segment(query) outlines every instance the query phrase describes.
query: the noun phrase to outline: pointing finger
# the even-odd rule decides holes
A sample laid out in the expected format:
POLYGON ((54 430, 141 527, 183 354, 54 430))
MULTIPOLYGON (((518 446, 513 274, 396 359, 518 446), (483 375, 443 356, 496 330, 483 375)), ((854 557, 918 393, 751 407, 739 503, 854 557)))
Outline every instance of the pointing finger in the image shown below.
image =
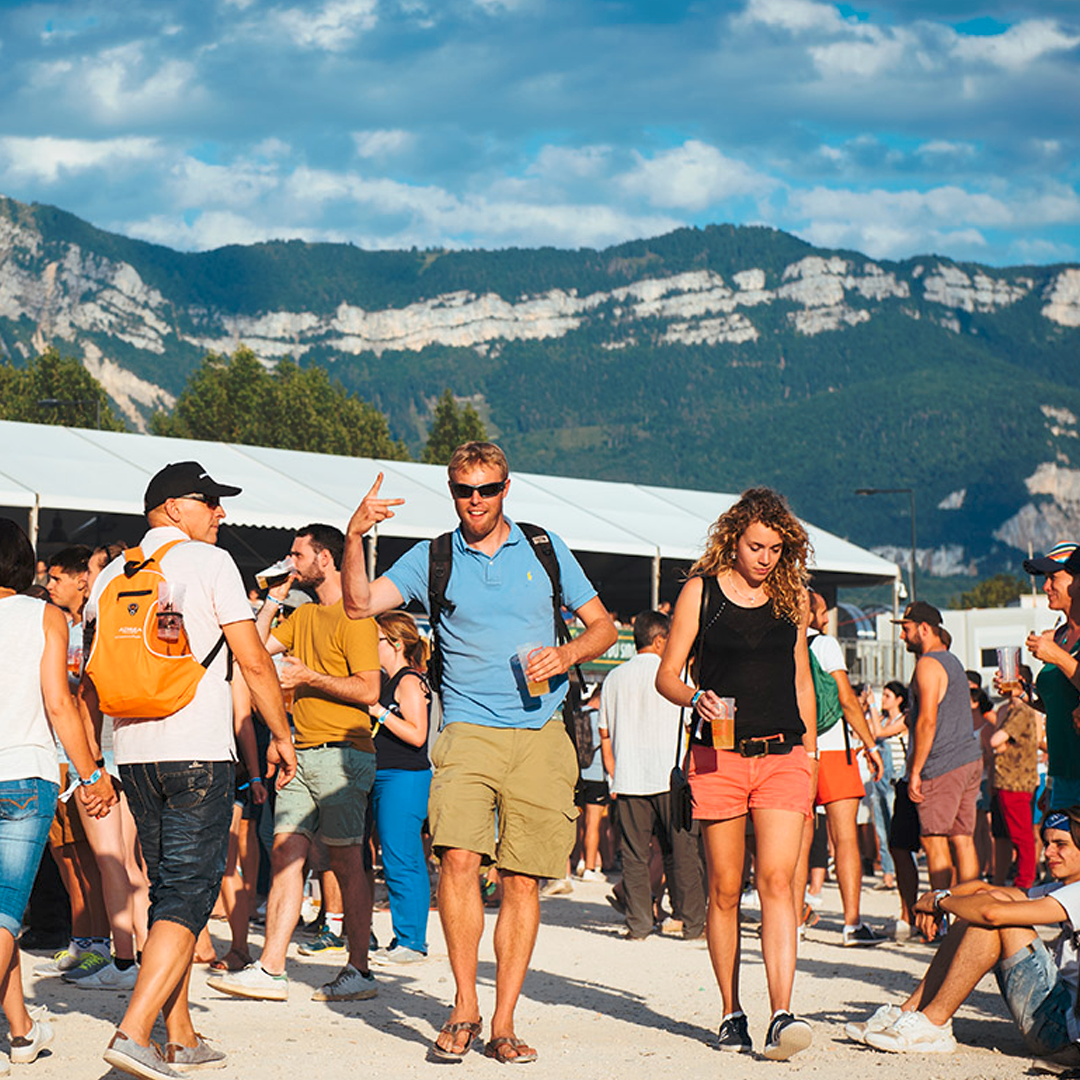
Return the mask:
POLYGON ((375 480, 366 497, 370 499, 378 495, 384 475, 380 470, 375 480))

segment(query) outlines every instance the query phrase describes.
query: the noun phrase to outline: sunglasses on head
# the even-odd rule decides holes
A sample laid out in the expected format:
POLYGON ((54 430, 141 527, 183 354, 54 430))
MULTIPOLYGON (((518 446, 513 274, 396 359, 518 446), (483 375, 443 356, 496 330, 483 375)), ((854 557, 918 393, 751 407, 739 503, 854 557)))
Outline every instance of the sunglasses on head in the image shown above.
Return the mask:
POLYGON ((492 482, 474 486, 462 483, 450 482, 450 488, 453 496, 458 499, 470 499, 475 492, 484 498, 491 498, 500 494, 507 484, 506 479, 496 482, 492 482))
POLYGON ((177 498, 201 502, 211 509, 215 509, 221 506, 220 497, 207 495, 200 493, 191 493, 177 498))

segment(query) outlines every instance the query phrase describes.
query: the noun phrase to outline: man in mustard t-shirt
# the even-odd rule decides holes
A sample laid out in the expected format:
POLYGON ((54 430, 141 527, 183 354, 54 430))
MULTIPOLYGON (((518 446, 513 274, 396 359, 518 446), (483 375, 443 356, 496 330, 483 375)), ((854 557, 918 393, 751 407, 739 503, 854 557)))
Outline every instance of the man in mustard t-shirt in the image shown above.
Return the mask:
POLYGON ((266 940, 261 959, 238 972, 210 978, 211 987, 241 997, 286 1000, 289 989, 285 966, 288 945, 300 914, 305 859, 317 831, 325 843, 333 870, 341 886, 350 960, 334 980, 312 994, 317 1001, 360 1000, 376 996, 376 985, 367 965, 372 901, 363 864, 363 843, 368 800, 375 776, 375 757, 368 706, 379 700, 380 678, 375 620, 349 620, 343 609, 340 568, 344 545, 344 534, 330 525, 312 524, 297 532, 290 554, 296 571, 283 583, 270 590, 256 622, 270 654, 286 653, 279 676, 283 689, 294 691, 293 716, 298 765, 295 781, 279 792, 276 800, 271 888, 267 906, 266 940), (271 632, 271 620, 294 582, 314 590, 319 603, 305 604, 271 632))

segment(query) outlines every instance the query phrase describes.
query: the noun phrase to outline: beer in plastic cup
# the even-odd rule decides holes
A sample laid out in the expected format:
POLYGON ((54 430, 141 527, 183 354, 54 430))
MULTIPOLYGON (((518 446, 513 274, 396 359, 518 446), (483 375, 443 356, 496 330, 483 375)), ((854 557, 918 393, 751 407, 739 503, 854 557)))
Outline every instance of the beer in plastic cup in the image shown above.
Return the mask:
POLYGON ((259 589, 264 590, 282 583, 296 569, 290 555, 285 557, 269 567, 259 572, 256 576, 256 582, 259 589))
POLYGON ((528 694, 532 697, 538 697, 549 692, 549 680, 546 679, 538 682, 529 681, 526 673, 530 657, 544 647, 537 641, 518 646, 517 655, 523 678, 526 684, 528 694))
POLYGON ((730 697, 719 697, 721 711, 719 716, 711 721, 712 744, 715 749, 733 749, 734 743, 735 699, 730 697))
POLYGON ((157 625, 157 635, 161 641, 171 643, 179 641, 183 618, 183 603, 186 586, 165 581, 160 583, 158 588, 157 625))
POLYGON ((1022 688, 1019 676, 1020 650, 1019 646, 1010 646, 996 648, 1000 679, 1000 690, 1005 695, 1012 695, 1020 692, 1022 688))

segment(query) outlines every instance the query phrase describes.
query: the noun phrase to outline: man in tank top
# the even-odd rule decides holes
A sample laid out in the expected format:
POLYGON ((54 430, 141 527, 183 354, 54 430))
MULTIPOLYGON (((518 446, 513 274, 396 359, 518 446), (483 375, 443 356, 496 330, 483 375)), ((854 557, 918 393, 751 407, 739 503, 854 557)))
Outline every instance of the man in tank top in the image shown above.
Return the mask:
MULTIPOLYGON (((959 882, 978 878, 978 862, 974 846, 975 806, 982 774, 981 748, 973 728, 967 676, 962 664, 945 646, 941 612, 922 600, 907 606, 899 625, 906 649, 918 658, 910 688, 911 709, 909 714, 908 795, 917 808, 931 886, 941 890, 951 885, 954 860, 959 882)), ((920 916, 922 931, 932 938, 933 916, 920 916)))

